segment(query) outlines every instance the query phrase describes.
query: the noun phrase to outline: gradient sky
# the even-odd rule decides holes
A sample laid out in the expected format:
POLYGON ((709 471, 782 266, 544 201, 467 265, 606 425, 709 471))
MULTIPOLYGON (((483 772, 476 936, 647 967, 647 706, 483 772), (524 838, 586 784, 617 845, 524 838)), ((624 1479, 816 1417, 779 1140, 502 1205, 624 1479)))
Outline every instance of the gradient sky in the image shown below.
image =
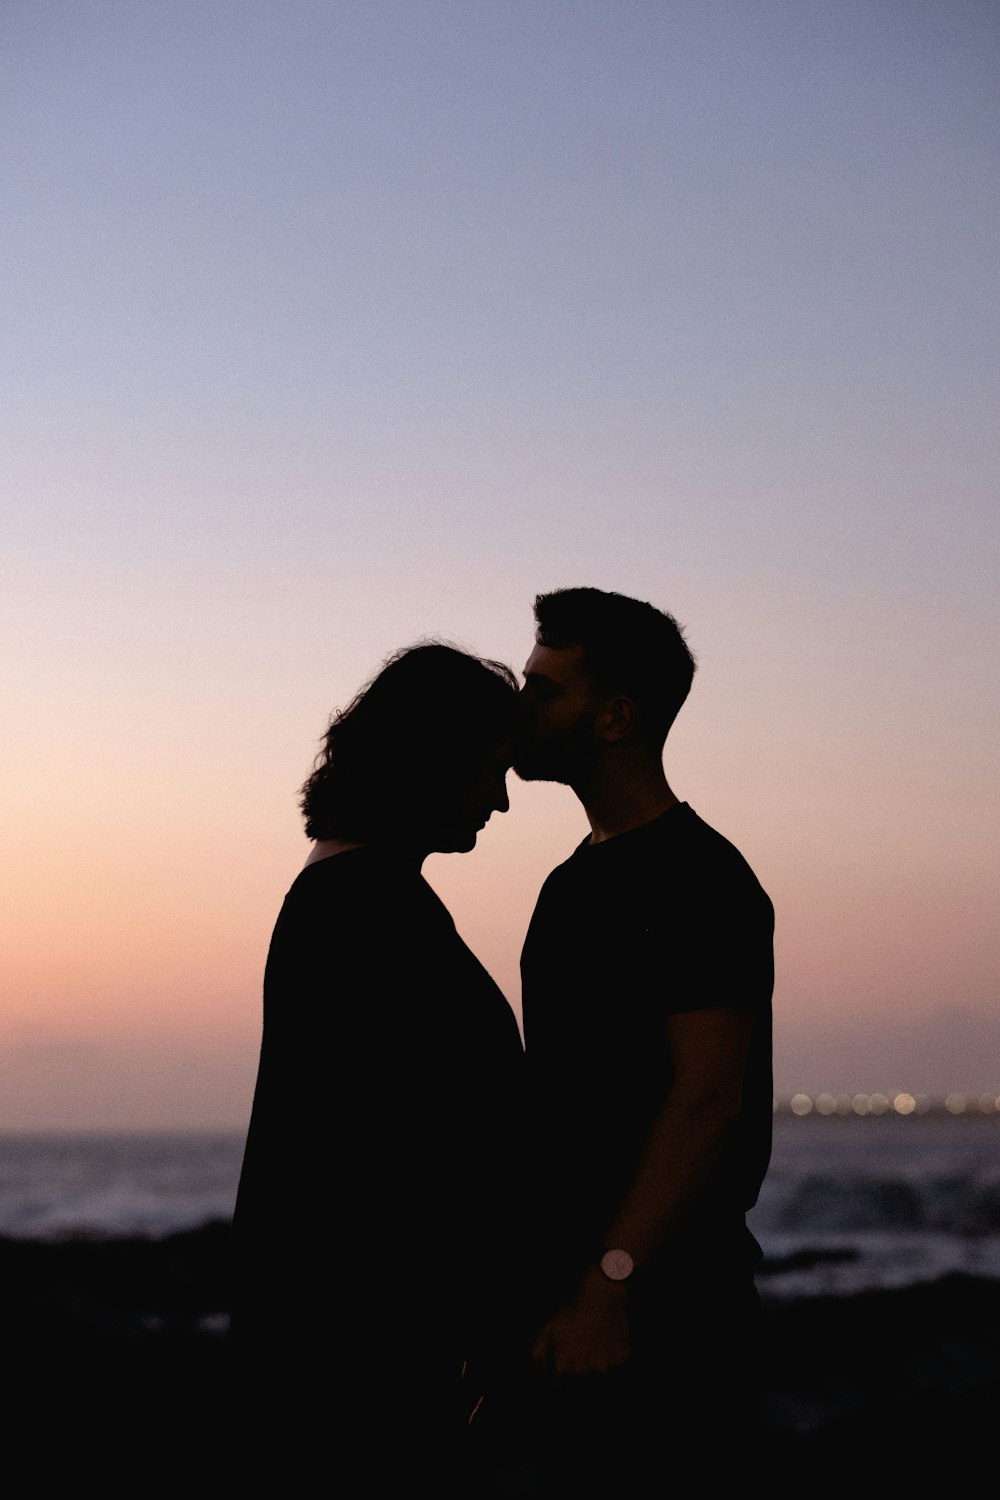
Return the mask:
MULTIPOLYGON (((584 583, 646 598, 678 616, 700 663, 694 690, 667 744, 667 773, 677 792, 743 849, 777 906, 777 1089, 1000 1090, 997 569, 999 12, 992 0, 561 0, 241 0, 4 0, 0 16, 4 444, 0 458, 4 997, 0 1128, 245 1126, 259 1045, 261 971, 276 910, 307 852, 295 800, 328 718, 394 648, 431 634, 524 665, 535 592, 584 583)), ((493 820, 472 856, 433 856, 424 870, 517 1010, 517 957, 539 883, 587 830, 568 790, 513 782, 510 816, 493 820)))

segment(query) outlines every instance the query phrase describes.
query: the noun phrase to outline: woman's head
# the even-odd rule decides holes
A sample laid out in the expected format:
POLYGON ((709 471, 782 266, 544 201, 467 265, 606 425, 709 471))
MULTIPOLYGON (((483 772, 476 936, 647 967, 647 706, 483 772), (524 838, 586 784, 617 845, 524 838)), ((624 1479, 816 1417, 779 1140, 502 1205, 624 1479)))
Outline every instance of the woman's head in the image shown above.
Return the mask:
POLYGON ((494 809, 506 810, 505 776, 511 760, 520 716, 516 678, 509 668, 442 643, 430 642, 396 652, 347 707, 334 714, 314 770, 302 789, 300 802, 309 838, 401 843, 429 850, 472 849, 480 829, 494 809))

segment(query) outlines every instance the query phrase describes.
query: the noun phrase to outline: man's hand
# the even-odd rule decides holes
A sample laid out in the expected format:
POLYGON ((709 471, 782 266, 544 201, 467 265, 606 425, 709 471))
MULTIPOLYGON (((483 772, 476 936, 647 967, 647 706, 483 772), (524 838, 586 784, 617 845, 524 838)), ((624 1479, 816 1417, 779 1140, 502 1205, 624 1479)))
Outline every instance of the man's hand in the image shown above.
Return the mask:
POLYGON ((545 1324, 532 1349, 533 1358, 558 1374, 582 1375, 602 1372, 624 1364, 630 1353, 630 1338, 627 1314, 627 1290, 624 1285, 610 1282, 597 1267, 586 1271, 575 1298, 545 1324))

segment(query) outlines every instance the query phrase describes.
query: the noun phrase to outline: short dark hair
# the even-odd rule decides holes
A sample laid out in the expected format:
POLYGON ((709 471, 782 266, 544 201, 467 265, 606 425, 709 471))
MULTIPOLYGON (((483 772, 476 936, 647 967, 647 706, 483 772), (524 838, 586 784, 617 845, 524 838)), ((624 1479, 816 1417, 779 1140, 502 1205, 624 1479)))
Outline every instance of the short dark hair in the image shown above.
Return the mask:
POLYGON ((583 587, 562 589, 537 596, 534 605, 538 644, 557 649, 578 646, 583 650, 586 669, 598 687, 609 694, 620 692, 632 698, 640 713, 644 735, 656 748, 662 747, 668 731, 689 692, 697 664, 676 618, 648 603, 616 593, 583 587))
POLYGON ((443 803, 473 784, 491 747, 514 735, 519 723, 517 680, 511 668, 440 641, 425 641, 388 656, 378 673, 359 691, 349 705, 333 714, 313 771, 299 792, 307 837, 372 841, 403 837, 426 822, 443 803))

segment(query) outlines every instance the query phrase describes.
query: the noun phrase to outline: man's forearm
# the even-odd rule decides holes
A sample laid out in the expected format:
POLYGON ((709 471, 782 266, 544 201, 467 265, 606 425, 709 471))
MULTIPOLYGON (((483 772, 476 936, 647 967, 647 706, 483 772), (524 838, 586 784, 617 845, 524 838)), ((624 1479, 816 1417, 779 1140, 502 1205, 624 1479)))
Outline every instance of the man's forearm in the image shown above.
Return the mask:
POLYGON ((704 1186, 723 1149, 730 1128, 739 1113, 739 1101, 726 1092, 699 1091, 691 1094, 671 1094, 659 1113, 645 1143, 636 1172, 620 1208, 606 1230, 605 1244, 627 1250, 639 1268, 645 1264, 667 1243, 704 1186))
POLYGON ((670 1065, 670 1080, 667 1095, 648 1135, 634 1177, 612 1222, 606 1226, 607 1243, 628 1250, 637 1265, 644 1266, 671 1237, 707 1182, 741 1110, 743 1080, 752 1026, 750 1012, 733 1005, 724 1005, 672 1015, 667 1021, 666 1042, 670 1065))
MULTIPOLYGON (((699 1091, 689 1096, 683 1092, 671 1096, 662 1109, 646 1141, 637 1171, 620 1210, 607 1228, 606 1246, 628 1250, 637 1266, 643 1267, 669 1238, 700 1191, 719 1156, 738 1106, 727 1094, 699 1091)), ((606 1278, 595 1262, 586 1268, 573 1298, 550 1319, 535 1342, 534 1357, 561 1374, 586 1374, 610 1369, 629 1358, 628 1282, 617 1283, 606 1278)))
MULTIPOLYGON (((666 1025, 665 1100, 646 1139, 636 1171, 615 1216, 605 1227, 605 1247, 625 1249, 639 1268, 648 1264, 676 1231, 708 1181, 741 1109, 743 1079, 751 1029, 750 1014, 737 1006, 724 1005, 670 1015, 666 1025)), ((599 1268, 595 1260, 586 1268, 571 1301, 557 1311, 544 1327, 535 1347, 535 1357, 547 1362, 558 1372, 582 1374, 611 1368, 628 1357, 627 1281, 623 1284, 608 1279, 599 1268)))

